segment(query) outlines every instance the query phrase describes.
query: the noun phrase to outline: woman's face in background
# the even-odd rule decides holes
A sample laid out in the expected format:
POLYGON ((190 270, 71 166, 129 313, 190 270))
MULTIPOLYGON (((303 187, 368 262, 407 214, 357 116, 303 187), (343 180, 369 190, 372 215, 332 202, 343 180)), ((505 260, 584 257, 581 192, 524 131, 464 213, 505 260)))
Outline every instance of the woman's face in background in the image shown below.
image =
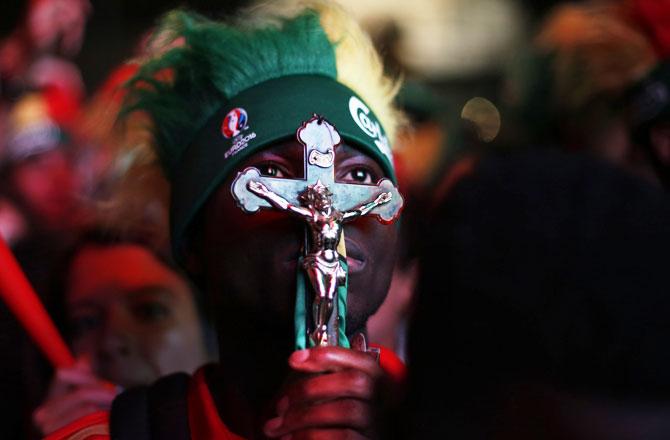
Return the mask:
POLYGON ((102 378, 125 387, 150 383, 162 376, 179 371, 190 373, 208 361, 200 322, 192 291, 183 279, 160 261, 148 250, 138 245, 128 244, 96 245, 90 243, 79 250, 70 267, 66 295, 67 315, 73 331, 72 346, 76 357, 85 356, 90 359, 94 372, 102 378))

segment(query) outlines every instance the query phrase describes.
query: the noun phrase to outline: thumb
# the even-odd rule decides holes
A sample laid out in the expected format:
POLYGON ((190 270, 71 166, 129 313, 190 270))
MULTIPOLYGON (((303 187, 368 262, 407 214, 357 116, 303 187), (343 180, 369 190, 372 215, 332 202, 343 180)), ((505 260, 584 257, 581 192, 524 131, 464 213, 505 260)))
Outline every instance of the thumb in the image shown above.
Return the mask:
POLYGON ((357 333, 351 338, 350 343, 351 349, 359 351, 366 352, 367 350, 367 343, 365 335, 362 333, 357 333))

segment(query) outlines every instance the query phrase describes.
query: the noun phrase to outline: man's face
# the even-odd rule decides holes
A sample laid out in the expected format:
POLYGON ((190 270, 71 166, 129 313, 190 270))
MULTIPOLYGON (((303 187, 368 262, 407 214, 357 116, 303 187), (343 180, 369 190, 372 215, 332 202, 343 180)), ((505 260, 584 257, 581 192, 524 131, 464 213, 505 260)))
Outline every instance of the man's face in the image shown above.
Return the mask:
MULTIPOLYGON (((292 323, 295 298, 297 262, 305 239, 305 222, 289 214, 268 209, 249 215, 237 207, 231 193, 231 184, 237 173, 231 174, 212 196, 203 210, 202 234, 196 245, 196 258, 208 295, 216 300, 224 297, 227 304, 232 302, 253 313, 267 316, 267 322, 292 323)), ((396 251, 396 226, 383 225, 372 216, 365 216, 344 226, 349 272, 347 334, 363 330, 368 317, 377 309, 384 299, 390 282, 396 251)), ((263 175, 275 177, 304 178, 304 147, 295 140, 276 145, 253 156, 240 166, 239 170, 252 166, 258 168, 263 175)), ((362 184, 374 184, 384 176, 380 166, 371 158, 351 147, 342 146, 337 149, 335 168, 337 181, 362 184)), ((219 319, 225 319, 226 305, 218 311, 219 319)), ((336 194, 333 198, 336 207, 338 202, 336 194)), ((361 205, 369 200, 360 200, 361 205)))

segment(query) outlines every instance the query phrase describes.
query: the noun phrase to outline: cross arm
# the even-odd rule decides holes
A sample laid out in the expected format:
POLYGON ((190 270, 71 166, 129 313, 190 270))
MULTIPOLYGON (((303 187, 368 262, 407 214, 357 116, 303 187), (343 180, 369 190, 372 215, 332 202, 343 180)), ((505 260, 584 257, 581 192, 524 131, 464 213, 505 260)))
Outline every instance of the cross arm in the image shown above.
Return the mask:
POLYGON ((306 217, 311 217, 311 213, 306 209, 300 206, 297 195, 306 185, 304 180, 277 178, 262 176, 257 168, 249 167, 238 173, 231 187, 232 194, 238 206, 246 213, 255 213, 261 208, 275 208, 306 217), (265 191, 260 188, 258 183, 265 187, 265 191))
POLYGON ((371 211, 378 206, 388 202, 392 199, 392 192, 381 192, 374 200, 368 203, 363 204, 351 210, 343 212, 343 218, 345 221, 353 219, 367 214, 371 211))
POLYGON ((269 189, 265 184, 258 180, 250 180, 247 184, 247 189, 258 196, 266 200, 274 207, 280 210, 288 211, 303 217, 310 218, 311 216, 311 211, 305 208, 291 204, 290 202, 280 195, 269 189))
POLYGON ((386 179, 382 179, 377 185, 365 185, 346 183, 335 183, 334 187, 337 199, 336 200, 337 209, 342 212, 345 220, 350 220, 369 213, 375 215, 379 221, 386 224, 391 223, 399 216, 403 206, 403 199, 399 192, 390 180, 386 179), (359 204, 361 200, 368 200, 363 204, 359 204))

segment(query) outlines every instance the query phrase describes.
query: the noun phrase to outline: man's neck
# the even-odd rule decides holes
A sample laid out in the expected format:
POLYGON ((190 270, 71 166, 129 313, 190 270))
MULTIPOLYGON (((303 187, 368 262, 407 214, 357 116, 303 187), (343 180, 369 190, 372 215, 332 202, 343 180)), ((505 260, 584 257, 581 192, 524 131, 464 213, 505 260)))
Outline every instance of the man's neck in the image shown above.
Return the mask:
POLYGON ((287 360, 292 350, 292 345, 277 340, 277 332, 266 328, 263 332, 243 324, 235 328, 219 328, 220 358, 220 365, 207 375, 209 386, 221 418, 228 427, 238 434, 252 438, 257 437, 265 421, 274 416, 275 400, 289 373, 287 360))

